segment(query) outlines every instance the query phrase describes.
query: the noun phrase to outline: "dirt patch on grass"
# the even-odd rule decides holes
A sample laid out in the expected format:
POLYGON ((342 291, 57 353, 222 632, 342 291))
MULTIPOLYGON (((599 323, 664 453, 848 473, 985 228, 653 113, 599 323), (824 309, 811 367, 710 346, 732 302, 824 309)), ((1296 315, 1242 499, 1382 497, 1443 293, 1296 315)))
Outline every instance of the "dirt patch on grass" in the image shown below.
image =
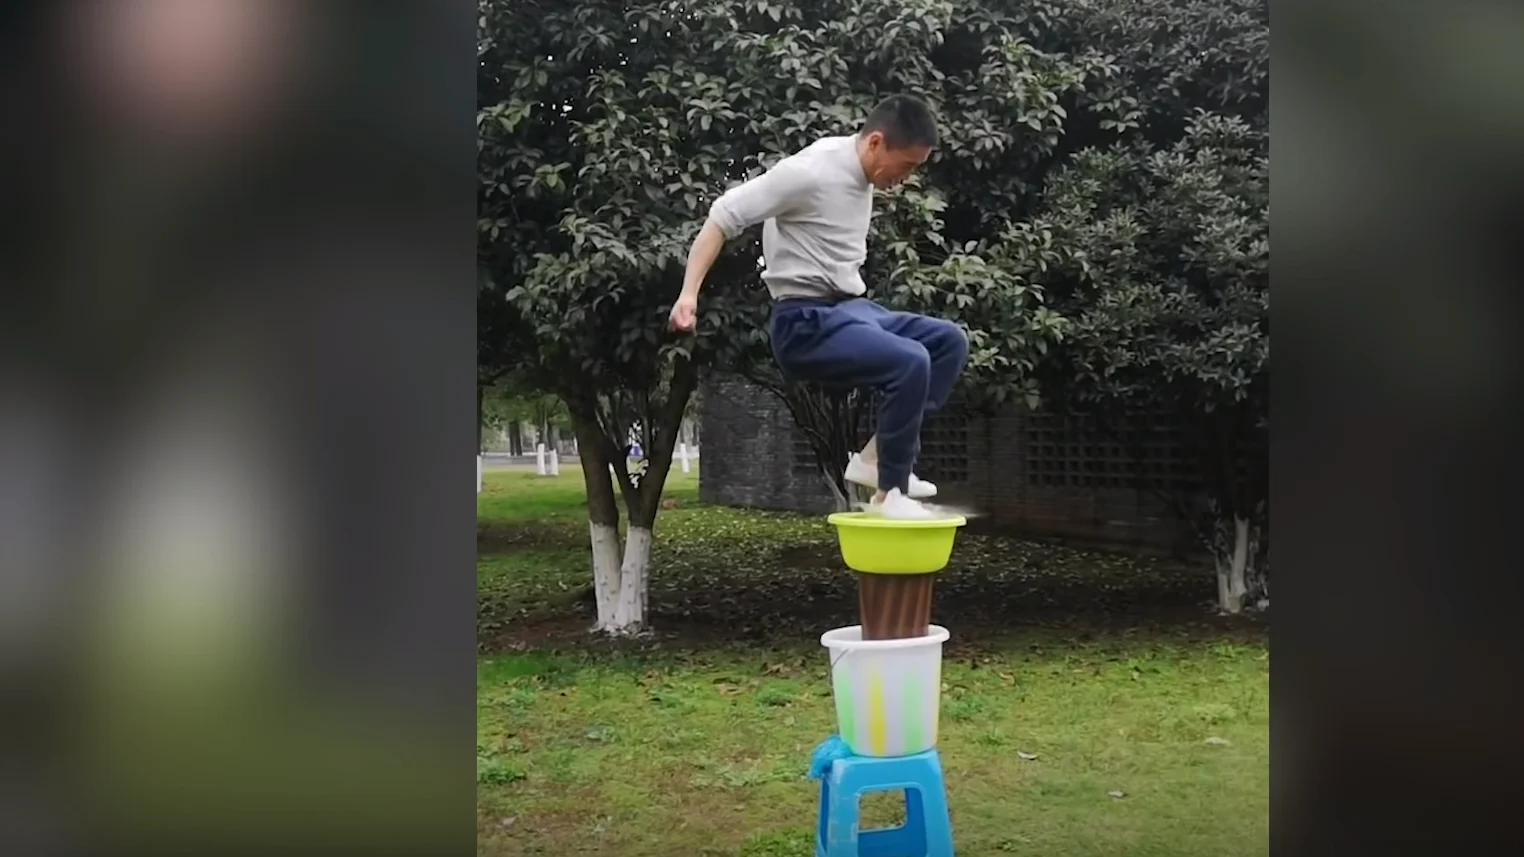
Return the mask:
MULTIPOLYGON (((669 602, 653 592, 647 635, 633 639, 613 640, 590 633, 596 617, 590 596, 564 612, 530 612, 481 639, 481 651, 559 651, 604 652, 658 649, 703 649, 728 645, 771 646, 812 643, 826 629, 858 622, 855 590, 844 587, 830 597, 780 603, 775 597, 746 593, 720 600, 678 599, 669 602)), ((1078 604, 1018 609, 1004 615, 956 597, 937 598, 933 620, 955 629, 955 642, 950 644, 949 657, 959 650, 976 653, 1001 644, 1012 635, 1035 631, 1056 633, 1078 641, 1164 637, 1184 643, 1263 642, 1268 632, 1268 618, 1261 616, 1218 616, 1208 604, 1134 606, 1124 610, 1090 609, 1078 604)))
POLYGON ((574 609, 558 613, 543 611, 526 613, 496 628, 478 630, 478 648, 480 652, 553 651, 570 648, 586 648, 598 640, 591 632, 596 616, 592 610, 574 609))
POLYGON ((778 562, 782 565, 800 568, 839 569, 843 568, 840 550, 835 545, 816 545, 790 546, 779 551, 778 562))
POLYGON ((579 526, 571 522, 517 522, 513 523, 480 523, 477 528, 478 554, 498 554, 527 549, 572 549, 588 547, 588 538, 586 524, 579 526))

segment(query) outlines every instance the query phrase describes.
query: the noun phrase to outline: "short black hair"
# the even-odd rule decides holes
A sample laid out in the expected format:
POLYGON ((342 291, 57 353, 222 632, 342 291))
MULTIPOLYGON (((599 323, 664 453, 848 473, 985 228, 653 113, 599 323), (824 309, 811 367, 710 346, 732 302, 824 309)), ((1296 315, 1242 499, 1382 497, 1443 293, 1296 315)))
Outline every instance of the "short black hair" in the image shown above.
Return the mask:
POLYGON ((913 146, 935 147, 939 141, 936 118, 931 108, 921 99, 908 95, 892 95, 880 102, 865 120, 860 133, 866 135, 875 131, 882 133, 888 148, 897 149, 913 146))

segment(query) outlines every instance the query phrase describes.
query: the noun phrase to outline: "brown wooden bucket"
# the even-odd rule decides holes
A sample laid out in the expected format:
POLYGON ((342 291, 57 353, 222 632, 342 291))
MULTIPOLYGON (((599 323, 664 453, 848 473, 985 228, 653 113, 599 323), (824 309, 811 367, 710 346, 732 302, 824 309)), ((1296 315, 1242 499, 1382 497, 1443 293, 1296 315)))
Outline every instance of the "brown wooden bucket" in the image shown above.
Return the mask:
POLYGON ((864 640, 902 639, 925 636, 929 630, 935 574, 875 574, 858 572, 857 576, 859 588, 859 608, 864 640))

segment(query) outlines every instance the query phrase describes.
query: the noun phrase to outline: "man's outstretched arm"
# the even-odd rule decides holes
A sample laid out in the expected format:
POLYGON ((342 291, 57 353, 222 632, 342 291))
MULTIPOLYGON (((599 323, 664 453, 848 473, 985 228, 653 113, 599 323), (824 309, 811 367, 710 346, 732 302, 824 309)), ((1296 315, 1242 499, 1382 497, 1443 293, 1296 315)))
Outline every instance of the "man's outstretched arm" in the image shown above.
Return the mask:
POLYGON ((696 328, 697 299, 705 279, 727 241, 754 225, 787 212, 803 200, 813 187, 806 169, 797 161, 785 160, 767 172, 726 192, 711 207, 708 218, 690 248, 681 292, 669 316, 670 327, 681 332, 691 332, 696 328))

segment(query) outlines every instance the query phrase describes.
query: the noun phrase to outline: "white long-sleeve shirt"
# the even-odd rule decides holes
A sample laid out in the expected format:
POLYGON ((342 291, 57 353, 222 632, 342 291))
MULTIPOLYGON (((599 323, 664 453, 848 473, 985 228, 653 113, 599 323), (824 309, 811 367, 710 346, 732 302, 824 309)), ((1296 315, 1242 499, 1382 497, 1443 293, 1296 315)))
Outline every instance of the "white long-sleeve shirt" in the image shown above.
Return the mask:
POLYGON ((801 297, 836 299, 862 295, 867 291, 859 270, 866 260, 866 241, 872 212, 873 190, 864 173, 853 136, 827 137, 786 158, 763 174, 727 191, 711 205, 710 217, 730 240, 756 223, 763 223, 764 281, 774 299, 801 297))

